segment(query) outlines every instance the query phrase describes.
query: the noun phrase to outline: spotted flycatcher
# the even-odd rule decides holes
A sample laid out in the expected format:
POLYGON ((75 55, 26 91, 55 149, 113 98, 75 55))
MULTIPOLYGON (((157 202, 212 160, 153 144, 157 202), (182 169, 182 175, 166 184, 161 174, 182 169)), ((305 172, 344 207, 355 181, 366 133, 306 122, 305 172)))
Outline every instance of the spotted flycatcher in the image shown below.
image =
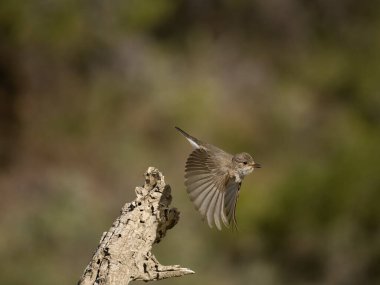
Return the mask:
POLYGON ((222 222, 227 227, 231 227, 236 228, 237 224, 235 214, 238 197, 241 184, 245 176, 251 173, 256 168, 261 168, 260 164, 254 162, 253 158, 249 154, 244 152, 234 155, 228 153, 210 144, 204 142, 188 134, 179 128, 175 127, 190 143, 194 149, 187 159, 185 170, 185 184, 191 200, 204 219, 207 219, 208 225, 212 228, 214 223, 220 231, 222 222))

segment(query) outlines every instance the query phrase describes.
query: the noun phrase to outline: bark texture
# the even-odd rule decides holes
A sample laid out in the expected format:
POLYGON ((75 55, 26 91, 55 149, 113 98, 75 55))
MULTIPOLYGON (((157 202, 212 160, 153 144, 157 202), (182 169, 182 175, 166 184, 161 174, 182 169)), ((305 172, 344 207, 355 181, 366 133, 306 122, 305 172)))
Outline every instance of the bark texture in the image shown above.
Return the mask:
POLYGON ((191 270, 186 268, 182 268, 178 265, 165 266, 161 265, 152 253, 152 245, 159 242, 165 235, 167 230, 175 226, 179 219, 179 211, 175 208, 169 208, 172 199, 170 186, 165 184, 164 177, 158 169, 149 167, 145 175, 145 182, 143 187, 135 187, 137 197, 133 202, 125 204, 121 211, 121 214, 115 221, 108 232, 104 232, 97 249, 78 283, 82 285, 99 284, 127 284, 131 281, 138 280, 150 281, 163 279, 171 277, 177 277, 195 273, 191 270))

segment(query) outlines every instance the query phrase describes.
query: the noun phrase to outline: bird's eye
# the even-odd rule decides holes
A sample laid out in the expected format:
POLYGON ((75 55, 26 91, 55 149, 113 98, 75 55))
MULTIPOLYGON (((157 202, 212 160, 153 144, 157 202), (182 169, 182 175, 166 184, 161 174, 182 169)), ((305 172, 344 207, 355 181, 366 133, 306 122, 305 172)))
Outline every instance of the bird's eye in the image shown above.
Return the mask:
POLYGON ((247 161, 244 161, 243 164, 246 165, 247 165, 247 161))

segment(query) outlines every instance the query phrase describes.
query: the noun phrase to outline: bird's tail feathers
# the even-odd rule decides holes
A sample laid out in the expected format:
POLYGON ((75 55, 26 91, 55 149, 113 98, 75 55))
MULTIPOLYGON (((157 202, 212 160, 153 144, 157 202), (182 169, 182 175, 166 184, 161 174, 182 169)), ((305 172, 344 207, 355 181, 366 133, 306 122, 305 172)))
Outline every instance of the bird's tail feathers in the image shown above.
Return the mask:
POLYGON ((199 140, 192 136, 187 133, 178 127, 175 126, 175 129, 177 129, 190 143, 195 149, 200 148, 201 144, 201 142, 199 140))

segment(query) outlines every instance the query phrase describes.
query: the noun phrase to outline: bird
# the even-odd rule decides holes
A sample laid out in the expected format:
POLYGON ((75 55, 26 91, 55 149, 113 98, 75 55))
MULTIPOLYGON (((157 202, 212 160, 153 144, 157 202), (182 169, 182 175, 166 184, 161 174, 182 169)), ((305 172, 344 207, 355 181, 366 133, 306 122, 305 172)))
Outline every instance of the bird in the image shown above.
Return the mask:
POLYGON ((211 144, 202 141, 190 135, 178 127, 174 127, 189 141, 194 150, 188 156, 185 167, 185 186, 190 199, 205 221, 206 219, 210 229, 215 224, 218 230, 222 230, 222 224, 228 228, 237 229, 236 212, 236 207, 242 182, 245 176, 251 173, 257 168, 261 168, 260 164, 255 162, 250 154, 244 152, 233 155, 211 144))

